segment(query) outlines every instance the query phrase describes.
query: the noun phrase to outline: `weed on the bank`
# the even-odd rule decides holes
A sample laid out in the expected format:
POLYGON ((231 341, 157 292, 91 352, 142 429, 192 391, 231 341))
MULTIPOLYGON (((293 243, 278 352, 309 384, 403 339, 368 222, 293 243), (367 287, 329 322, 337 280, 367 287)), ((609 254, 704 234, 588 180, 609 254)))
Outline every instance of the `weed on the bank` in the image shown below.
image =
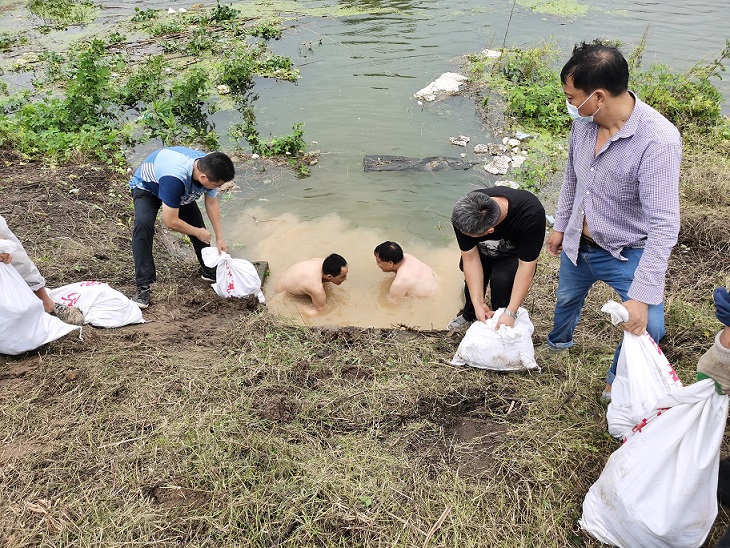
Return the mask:
MULTIPOLYGON (((103 39, 79 43, 66 52, 43 51, 32 69, 34 91, 25 91, 5 99, 0 117, 0 145, 18 150, 32 158, 43 157, 63 162, 79 154, 111 163, 123 163, 121 149, 151 139, 159 139, 166 145, 184 144, 211 150, 219 146, 218 137, 209 118, 217 109, 217 93, 234 93, 240 111, 248 108, 249 94, 256 76, 296 82, 300 75, 289 58, 270 53, 265 41, 281 37, 279 22, 273 18, 259 23, 256 19, 239 17, 239 10, 219 3, 210 10, 198 8, 172 15, 151 9, 136 10, 130 30, 147 32, 153 40, 127 43, 123 29, 116 30, 103 39)), ((287 149, 286 158, 303 156, 304 144, 300 138, 296 147, 279 144, 293 142, 291 135, 271 139, 267 151, 287 149)), ((20 44, 20 38, 3 35, 2 48, 11 48, 20 44)), ((64 3, 48 0, 33 9, 56 9, 64 3)), ((294 136, 302 134, 300 125, 294 136)))

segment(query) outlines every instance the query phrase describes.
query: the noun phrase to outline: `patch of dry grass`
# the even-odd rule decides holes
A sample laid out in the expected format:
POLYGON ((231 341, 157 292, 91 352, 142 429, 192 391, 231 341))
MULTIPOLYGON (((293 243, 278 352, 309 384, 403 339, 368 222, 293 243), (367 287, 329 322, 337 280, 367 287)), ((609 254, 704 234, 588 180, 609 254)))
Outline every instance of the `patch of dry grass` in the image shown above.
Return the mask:
MULTIPOLYGON (((307 328, 292 326, 262 310, 250 310, 245 303, 214 300, 205 284, 192 281, 193 260, 162 248, 152 323, 116 330, 83 329, 83 341, 68 337, 30 355, 0 360, 0 540, 10 546, 186 545, 195 546, 599 546, 577 527, 584 495, 617 445, 605 431, 605 411, 597 401, 620 334, 598 310, 613 293, 600 283, 590 292, 570 355, 549 356, 540 347, 550 329, 557 282, 557 259, 543 257, 527 305, 534 323, 540 373, 500 374, 448 366, 460 338, 452 334, 404 330, 307 328)), ((94 262, 94 276, 118 285, 129 282, 129 197, 117 192, 75 194, 54 188, 52 173, 29 183, 16 195, 7 192, 2 212, 43 263, 50 281, 61 280, 72 270, 78 278, 77 247, 107 256, 94 262), (30 208, 48 222, 22 222, 30 208), (74 223, 60 224, 72 211, 74 223)), ((712 314, 711 289, 730 282, 725 231, 699 237, 687 218, 682 227, 684 246, 672 256, 668 280, 666 352, 685 383, 693 382, 695 363, 719 327, 712 314)), ((727 181, 727 165, 691 156, 683 174, 683 209, 707 216, 723 209, 700 181, 727 181)), ((723 510, 712 537, 717 539, 728 520, 723 510)), ((117 177, 106 188, 123 185, 117 177)))

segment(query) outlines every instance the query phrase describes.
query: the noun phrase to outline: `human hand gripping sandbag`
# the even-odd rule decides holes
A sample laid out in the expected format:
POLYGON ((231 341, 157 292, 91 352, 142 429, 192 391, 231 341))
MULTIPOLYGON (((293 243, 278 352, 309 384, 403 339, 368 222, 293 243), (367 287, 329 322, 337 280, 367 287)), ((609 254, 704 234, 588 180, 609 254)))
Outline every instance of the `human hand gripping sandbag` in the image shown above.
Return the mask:
POLYGON ((114 328, 132 324, 144 323, 142 313, 138 306, 122 293, 112 288, 106 283, 95 281, 82 281, 57 288, 47 292, 53 301, 64 305, 77 307, 84 313, 84 322, 97 327, 114 328))
MULTIPOLYGON (((700 357, 697 367, 697 379, 710 378, 715 381, 718 393, 725 394, 730 394, 730 348, 725 347, 721 342, 723 332, 719 331, 715 337, 713 345, 700 357)), ((716 288, 713 294, 717 319, 725 326, 730 326, 730 295, 726 288, 716 288)))
MULTIPOLYGON (((657 344, 646 331, 641 337, 624 330, 624 336, 617 364, 616 376, 612 386, 611 394, 612 398, 608 408, 606 418, 609 432, 613 437, 622 438, 636 425, 642 421, 660 398, 673 390, 682 387, 682 383, 671 365, 657 344)), ((613 325, 629 320, 629 314, 624 306, 614 301, 608 301, 601 310, 610 314, 613 325)))
POLYGON ((529 318, 528 311, 519 307, 514 327, 503 325, 498 330, 494 330, 504 308, 500 308, 495 312, 493 317, 485 322, 477 321, 472 324, 465 334, 450 364, 500 371, 510 371, 534 369, 540 369, 534 358, 534 347, 532 341, 533 325, 529 318))
POLYGON ((216 268, 216 282, 210 285, 218 295, 224 298, 233 297, 243 297, 255 294, 261 304, 265 304, 265 298, 261 289, 261 280, 253 264, 245 259, 233 258, 226 252, 218 253, 218 249, 214 247, 207 247, 202 249, 202 257, 206 266, 210 268, 216 268))
POLYGON ((712 527, 717 513, 717 489, 719 458, 728 410, 728 396, 716 394, 713 379, 705 379, 692 385, 675 389, 658 400, 655 406, 634 429, 621 447, 610 456, 601 475, 589 490, 584 500, 580 526, 599 541, 624 548, 645 547, 694 548, 701 546, 712 527))
MULTIPOLYGON (((43 304, 36 296, 14 267, 10 264, 0 263, 0 322, 0 354, 16 355, 33 350, 80 328, 76 326, 65 323, 59 319, 45 312, 43 304)), ((0 240, 0 253, 13 253, 17 246, 10 240, 0 240)))

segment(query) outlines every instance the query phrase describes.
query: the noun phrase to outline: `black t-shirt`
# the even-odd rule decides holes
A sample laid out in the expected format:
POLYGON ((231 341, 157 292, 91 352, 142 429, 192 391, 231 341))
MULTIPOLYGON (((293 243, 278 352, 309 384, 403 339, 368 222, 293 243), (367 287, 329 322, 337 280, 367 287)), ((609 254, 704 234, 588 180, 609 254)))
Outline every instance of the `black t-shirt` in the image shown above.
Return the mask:
POLYGON ((494 232, 478 238, 467 236, 454 227, 459 247, 463 251, 468 251, 477 246, 482 254, 492 257, 499 257, 517 254, 518 258, 526 263, 537 259, 542 249, 546 230, 545 210, 538 198, 529 191, 504 187, 492 187, 478 190, 474 192, 482 192, 490 196, 505 197, 509 203, 507 215, 501 222, 494 227, 494 232))

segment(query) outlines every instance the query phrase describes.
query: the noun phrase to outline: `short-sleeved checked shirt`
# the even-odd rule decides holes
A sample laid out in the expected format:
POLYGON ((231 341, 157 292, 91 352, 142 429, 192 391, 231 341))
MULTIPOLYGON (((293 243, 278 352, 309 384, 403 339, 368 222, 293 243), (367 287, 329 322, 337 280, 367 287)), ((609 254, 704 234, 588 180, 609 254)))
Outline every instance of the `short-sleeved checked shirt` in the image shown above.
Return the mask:
POLYGON ((577 264, 579 242, 585 216, 592 238, 619 260, 626 260, 621 255, 622 248, 645 248, 628 293, 632 299, 648 304, 662 303, 668 258, 676 242, 679 229, 679 178, 682 148, 680 133, 665 117, 630 93, 636 101, 632 113, 621 129, 609 139, 596 156, 595 148, 599 125, 578 120, 572 125, 566 170, 555 217, 554 230, 564 233, 563 250, 573 264, 577 264))

